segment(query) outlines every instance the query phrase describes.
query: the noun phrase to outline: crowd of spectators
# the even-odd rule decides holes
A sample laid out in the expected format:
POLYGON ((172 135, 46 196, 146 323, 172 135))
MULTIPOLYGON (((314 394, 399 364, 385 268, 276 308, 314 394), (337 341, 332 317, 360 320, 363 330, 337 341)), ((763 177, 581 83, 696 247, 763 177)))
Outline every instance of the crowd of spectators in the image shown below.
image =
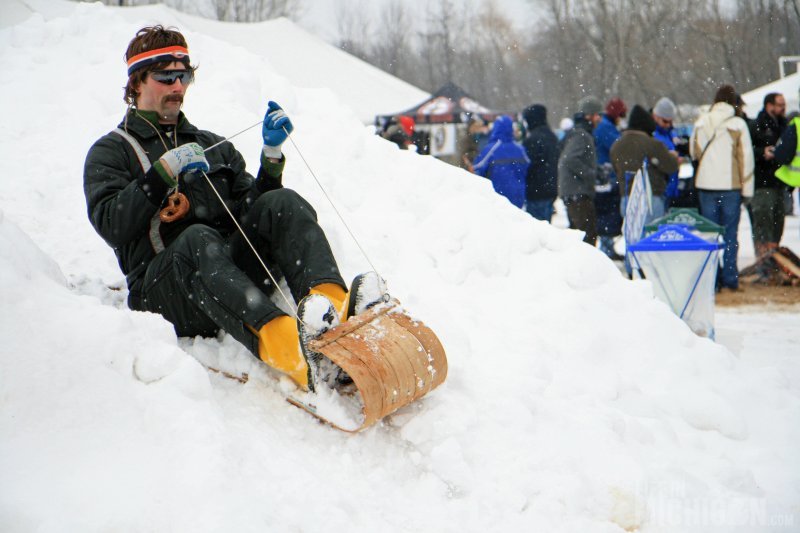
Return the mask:
MULTIPOLYGON (((549 222, 553 219, 557 197, 563 202, 570 228, 581 230, 587 243, 597 246, 613 260, 622 261, 621 233, 633 176, 646 164, 651 203, 645 224, 664 215, 672 207, 694 207, 700 214, 723 227, 724 251, 718 289, 738 291, 737 253, 739 240, 738 229, 742 207, 750 218, 756 256, 762 256, 779 247, 792 188, 800 185, 800 159, 797 143, 800 118, 790 128, 783 94, 768 93, 756 118, 752 120, 744 113, 742 98, 730 84, 718 88, 710 106, 703 106, 695 122, 676 128, 680 108, 667 96, 661 97, 651 106, 637 103, 630 108, 619 95, 611 98, 604 105, 596 98, 588 95, 577 102, 575 115, 561 119, 558 129, 550 126, 547 107, 539 102, 529 106, 516 116, 502 116, 489 125, 477 115, 468 118, 465 133, 458 139, 456 160, 459 167, 491 180, 494 190, 535 218, 549 222)), ((414 122, 403 116, 383 134, 405 149, 412 144, 414 122)), ((691 113, 686 105, 684 115, 691 113)))

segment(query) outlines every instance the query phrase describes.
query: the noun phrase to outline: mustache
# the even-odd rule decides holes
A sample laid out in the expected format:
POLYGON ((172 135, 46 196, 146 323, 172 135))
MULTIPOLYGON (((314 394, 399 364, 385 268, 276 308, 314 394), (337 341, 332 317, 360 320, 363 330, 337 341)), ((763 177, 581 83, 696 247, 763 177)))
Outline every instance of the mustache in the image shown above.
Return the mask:
POLYGON ((182 103, 183 101, 183 95, 176 94, 173 94, 163 97, 163 102, 175 102, 182 103))

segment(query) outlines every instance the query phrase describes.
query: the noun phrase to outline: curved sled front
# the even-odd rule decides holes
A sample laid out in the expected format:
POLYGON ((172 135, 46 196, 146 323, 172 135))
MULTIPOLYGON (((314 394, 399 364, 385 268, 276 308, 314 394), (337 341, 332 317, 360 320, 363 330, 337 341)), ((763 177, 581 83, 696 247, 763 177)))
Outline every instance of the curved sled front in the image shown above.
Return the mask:
POLYGON ((352 431, 360 431, 402 407, 420 398, 441 384, 447 376, 447 362, 443 347, 433 331, 404 312, 397 300, 392 300, 388 303, 376 306, 332 329, 313 341, 310 346, 313 350, 321 353, 349 374, 361 396, 364 419, 360 427, 352 431))

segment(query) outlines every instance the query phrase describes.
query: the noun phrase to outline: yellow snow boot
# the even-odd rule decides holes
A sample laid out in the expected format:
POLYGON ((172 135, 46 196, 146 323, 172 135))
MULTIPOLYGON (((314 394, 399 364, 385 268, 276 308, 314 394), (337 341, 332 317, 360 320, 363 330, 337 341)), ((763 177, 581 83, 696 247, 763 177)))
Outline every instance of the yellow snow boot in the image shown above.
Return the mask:
POLYGON ((257 333, 259 340, 259 358, 271 367, 287 375, 305 390, 309 390, 309 368, 305 358, 302 353, 299 341, 297 322, 293 317, 284 315, 273 319, 260 328, 257 333))

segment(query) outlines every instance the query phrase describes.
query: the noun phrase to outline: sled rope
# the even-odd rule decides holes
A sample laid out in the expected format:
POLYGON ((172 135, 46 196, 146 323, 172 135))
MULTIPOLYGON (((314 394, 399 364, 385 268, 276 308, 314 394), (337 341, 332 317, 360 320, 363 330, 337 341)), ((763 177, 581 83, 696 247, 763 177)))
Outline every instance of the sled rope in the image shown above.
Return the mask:
POLYGON ((205 152, 209 151, 243 133, 263 123, 263 120, 256 123, 216 143, 204 149, 204 153, 205 152))
POLYGON ((379 272, 354 234, 348 225, 338 209, 314 172, 292 137, 284 125, 283 129, 286 133, 289 140, 314 179, 318 186, 349 234, 364 257, 371 267, 373 271, 381 277, 379 272))
MULTIPOLYGON (((295 319, 302 322, 295 310, 293 305, 286 295, 252 243, 245 233, 233 214, 231 212, 208 176, 205 171, 201 171, 207 182, 244 239, 247 244, 253 252, 266 273, 280 294, 295 319)), ((304 321, 304 325, 309 326, 304 321)))
MULTIPOLYGON (((318 178, 296 143, 284 125, 283 129, 292 145, 298 154, 323 194, 361 253, 372 269, 380 276, 379 272, 361 244, 326 190, 318 178)), ((263 123, 263 121, 259 121, 228 137, 204 149, 205 152, 211 150, 241 134, 263 123)), ((245 235, 245 238, 255 254, 255 250, 245 235)), ((260 257, 258 257, 259 261, 266 270, 266 267, 260 257)), ((267 270, 270 279, 274 281, 272 274, 267 270)), ((283 299, 289 302, 285 295, 281 292, 283 299)), ((215 188, 214 193, 221 199, 215 188)), ((206 175, 206 179, 211 182, 206 175)))
MULTIPOLYGON (((253 253, 272 282, 295 319, 302 321, 297 314, 292 304, 250 240, 247 236, 219 193, 206 172, 201 170, 206 181, 253 253)), ((380 274, 375 266, 325 189, 289 132, 284 125, 283 129, 291 143, 337 216, 372 269, 380 278, 380 274)), ((239 135, 263 123, 260 121, 204 149, 204 153, 211 150, 239 135)))

